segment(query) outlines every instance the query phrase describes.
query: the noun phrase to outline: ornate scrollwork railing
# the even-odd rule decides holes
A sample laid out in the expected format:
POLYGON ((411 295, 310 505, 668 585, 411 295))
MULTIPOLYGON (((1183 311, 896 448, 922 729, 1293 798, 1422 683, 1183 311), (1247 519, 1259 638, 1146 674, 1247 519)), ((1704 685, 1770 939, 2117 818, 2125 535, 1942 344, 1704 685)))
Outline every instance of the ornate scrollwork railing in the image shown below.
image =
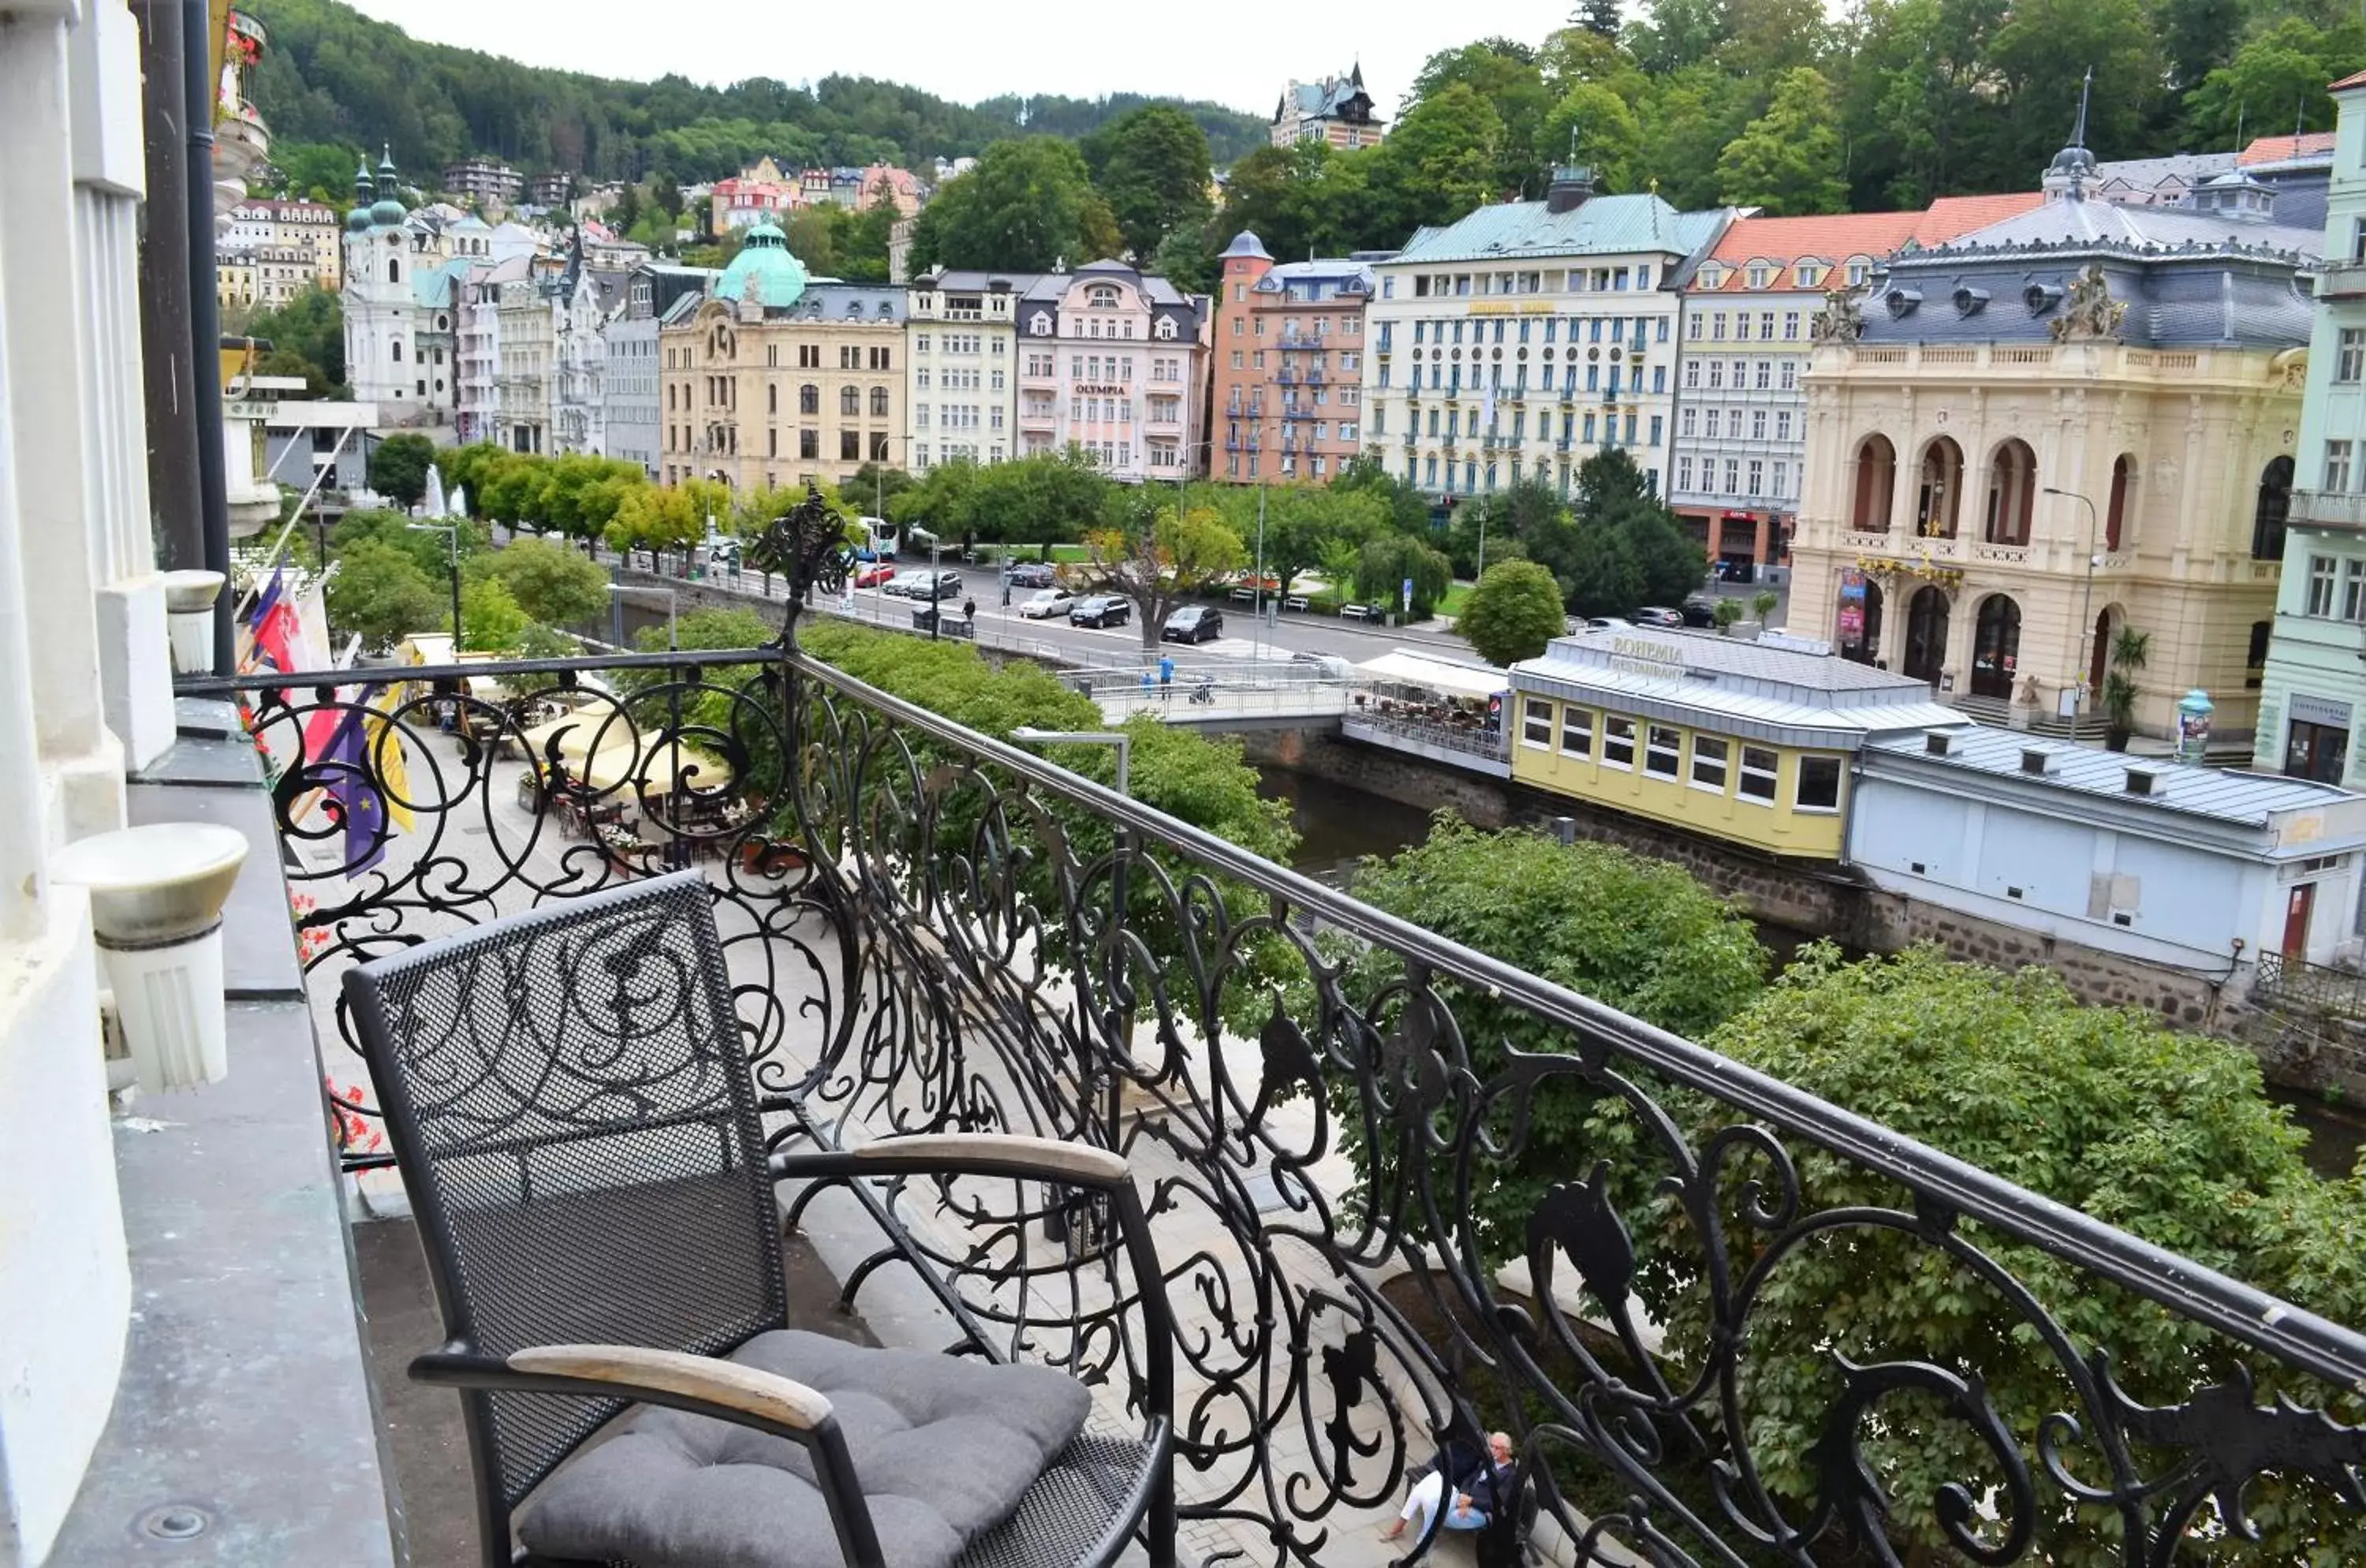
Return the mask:
MULTIPOLYGON (((783 643, 767 649, 246 681, 308 912, 310 973, 326 998, 343 967, 394 946, 678 863, 709 867, 753 1072, 792 1121, 781 1135, 855 1141, 898 1130, 1005 1128, 1124 1147, 1147 1182, 1176 1306, 1186 1529, 1202 1549, 1278 1566, 1349 1562, 1441 1435, 1512 1431, 1544 1520, 1582 1560, 1703 1563, 2312 1562, 2358 1559, 2366 1338, 1494 959, 1455 945, 1047 762, 867 687, 783 643), (1934 1269, 1998 1325, 1964 1353, 1866 1340, 1846 1300, 1803 1302, 1786 1288, 1802 1258, 1836 1252, 1857 1260, 1863 1293, 1934 1269), (1506 1213, 1503 1183, 1531 1138, 1577 1118, 1602 1156, 1506 1213), (2169 1361, 2132 1365, 2112 1325, 2143 1317, 2174 1325, 2169 1361), (1820 1201, 1825 1166, 1872 1179, 1885 1201, 1820 1201), (1540 1053, 1504 1043, 1512 1019, 1560 1043, 1540 1053), (2045 1369, 2036 1394, 2004 1362, 2045 1369)), ((1122 1403, 1143 1375, 1136 1319, 1113 1292, 1089 1213, 986 1211, 898 1187, 865 1194, 986 1352, 1056 1359, 1122 1403)), ((370 1104, 339 1096, 366 1145, 370 1104)))

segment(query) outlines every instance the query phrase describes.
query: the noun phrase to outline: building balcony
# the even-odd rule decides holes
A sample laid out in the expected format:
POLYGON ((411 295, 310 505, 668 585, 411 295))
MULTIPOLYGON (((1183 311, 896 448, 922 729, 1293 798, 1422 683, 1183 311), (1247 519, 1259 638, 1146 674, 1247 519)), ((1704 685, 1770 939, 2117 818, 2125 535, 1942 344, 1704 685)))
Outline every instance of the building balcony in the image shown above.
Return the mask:
POLYGON ((2343 262, 2327 262, 2319 274, 2316 286, 2316 297, 2321 299, 2349 299, 2366 298, 2366 260, 2343 262))
POLYGON ((1276 373, 1274 379, 1281 385, 1296 385, 1301 382, 1301 373, 1294 367, 1285 365, 1276 373))
POLYGON ((2293 525, 2337 530, 2366 531, 2366 493, 2295 489, 2291 492, 2289 520, 2293 525))
MULTIPOLYGON (((480 1562, 458 1396, 403 1374, 444 1340, 411 1222, 368 1217, 401 1209, 380 1107, 336 1002, 346 973, 371 957, 678 869, 704 874, 726 942, 718 961, 763 1125, 783 1150, 869 1149, 887 1136, 1016 1130, 1127 1157, 1170 1282, 1174 1409, 1234 1415, 1184 1424, 1176 1449, 1184 1562, 1381 1568, 1400 1553, 1373 1538, 1446 1437, 1503 1427, 1515 1437, 1544 1559, 1759 1561, 1769 1524, 1845 1513, 1901 1555, 1963 1525, 1959 1505, 1910 1490, 1896 1450, 1921 1435, 1991 1467, 1995 1560, 2034 1562, 2078 1538, 2090 1560, 2137 1568, 2226 1539, 2208 1497, 2273 1487, 2278 1529, 2343 1550, 2360 1528, 2336 1483, 2358 1459, 2356 1428, 2310 1416, 2366 1382, 2366 1338, 1498 960, 1456 944, 1076 774, 864 685, 785 640, 737 649, 188 682, 185 696, 248 698, 287 777, 359 776, 403 818, 327 832, 313 801, 264 788, 244 736, 221 736, 262 842, 289 856, 299 963, 278 857, 254 853, 228 927, 233 1004, 232 1077, 155 1108, 159 1127, 118 1134, 142 1305, 125 1394, 51 1568, 117 1568, 143 1527, 197 1528, 210 1562, 388 1563, 480 1562), (1942 1278, 2008 1325, 1961 1366, 1882 1328, 1881 1300, 1942 1278), (1633 1133, 1510 1207, 1529 1111, 1589 1105, 1633 1133), (388 687, 411 698, 358 760, 305 755, 309 717, 388 687), (1856 1249, 1862 1288, 1808 1308, 1774 1289, 1789 1261, 1831 1246, 1856 1249), (1853 1459, 1742 1496, 1729 1478, 1781 1470, 1759 1424, 1828 1437, 1853 1459), (2098 1295, 2173 1321, 2181 1337, 2113 1343, 2098 1295), (2056 1375, 2035 1399, 1990 1398, 2031 1356, 2056 1375), (2052 1449, 2092 1487, 2066 1497, 2034 1455, 2052 1449), (1357 944, 1343 968, 1300 934, 1320 928, 1357 944), (2136 1495, 2187 1497, 2196 1508, 2129 1509, 2136 1495), (338 1202, 337 1167, 369 1201, 338 1202), (437 692, 464 692, 445 731, 437 692)), ((788 1322, 845 1338, 1051 1363, 1076 1376, 1110 1421, 1155 1399, 1157 1375, 1107 1213, 1010 1179, 955 1187, 857 1168, 783 1192, 788 1322)), ((1509 766, 1520 739, 1446 704, 1355 689, 1345 722, 1374 741, 1509 766)), ((555 1005, 553 1055, 635 1049, 555 1005)), ((636 1194, 581 1179, 549 1184, 550 1220, 636 1194)), ((597 1339, 614 1304, 572 1278, 551 1285, 597 1339)), ((1809 1537, 1801 1562, 1856 1562, 1856 1543, 1809 1537)), ((487 1074, 467 1104, 489 1114, 502 1075, 487 1074)), ((777 616, 812 583, 747 604, 777 616)))

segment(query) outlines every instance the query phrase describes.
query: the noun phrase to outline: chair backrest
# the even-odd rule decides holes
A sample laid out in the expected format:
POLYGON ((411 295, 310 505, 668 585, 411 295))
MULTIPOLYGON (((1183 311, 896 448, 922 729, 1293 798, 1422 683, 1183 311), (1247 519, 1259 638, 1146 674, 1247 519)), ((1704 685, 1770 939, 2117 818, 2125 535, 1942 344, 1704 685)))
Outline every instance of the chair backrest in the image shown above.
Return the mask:
MULTIPOLYGON (((704 878, 694 871, 552 905, 373 962, 346 975, 344 988, 425 1247, 447 1334, 490 1356, 548 1343, 614 1343, 717 1355, 784 1321, 785 1302, 777 1215, 766 1169, 761 1129, 704 878)), ((617 1403, 535 1394, 470 1393, 468 1413, 480 1475, 512 1506, 618 1408, 617 1403)))

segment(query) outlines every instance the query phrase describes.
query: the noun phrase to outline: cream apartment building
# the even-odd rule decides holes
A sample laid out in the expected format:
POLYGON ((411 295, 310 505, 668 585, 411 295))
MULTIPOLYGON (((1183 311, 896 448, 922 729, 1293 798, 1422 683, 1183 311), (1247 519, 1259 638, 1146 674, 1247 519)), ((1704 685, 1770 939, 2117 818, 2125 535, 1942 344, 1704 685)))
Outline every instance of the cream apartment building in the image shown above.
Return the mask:
POLYGON ((1577 467, 1609 446, 1628 447, 1654 487, 1665 492, 1676 379, 1678 295, 1666 286, 1676 269, 1714 244, 1734 217, 1729 210, 1683 214, 1652 194, 1598 196, 1585 169, 1558 168, 1545 200, 1483 206, 1452 225, 1419 231, 1396 256, 1373 264, 1378 291, 1366 309, 1363 451, 1445 506, 1530 479, 1569 493, 1577 467))
POLYGON ((985 464, 1002 462, 1019 451, 1016 440, 1018 400, 1017 305, 1044 277, 1044 274, 940 270, 912 281, 908 293, 906 405, 910 412, 908 468, 918 473, 940 462, 961 459, 985 464))

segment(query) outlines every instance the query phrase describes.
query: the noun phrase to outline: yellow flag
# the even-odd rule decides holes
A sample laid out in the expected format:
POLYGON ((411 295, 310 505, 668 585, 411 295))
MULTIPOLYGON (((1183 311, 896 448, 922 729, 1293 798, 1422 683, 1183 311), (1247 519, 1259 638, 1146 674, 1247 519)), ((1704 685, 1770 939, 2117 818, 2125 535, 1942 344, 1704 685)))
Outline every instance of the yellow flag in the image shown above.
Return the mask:
POLYGON ((407 765, 401 731, 386 716, 389 705, 400 700, 400 687, 390 685, 379 688, 368 703, 369 716, 364 722, 366 753, 378 777, 388 822, 396 829, 407 830, 413 827, 413 812, 408 797, 407 765))

